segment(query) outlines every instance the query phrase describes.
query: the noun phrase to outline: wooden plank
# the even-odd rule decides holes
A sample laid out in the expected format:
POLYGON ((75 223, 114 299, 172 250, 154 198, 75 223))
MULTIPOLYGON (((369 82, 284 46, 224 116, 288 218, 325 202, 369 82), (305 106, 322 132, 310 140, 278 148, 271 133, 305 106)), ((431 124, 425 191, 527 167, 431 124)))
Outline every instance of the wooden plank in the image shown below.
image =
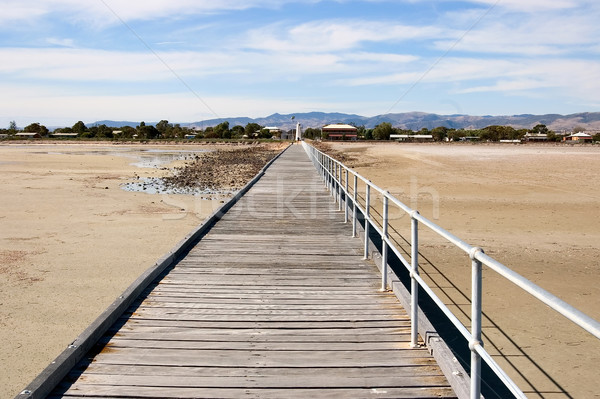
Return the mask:
MULTIPOLYGON (((274 388, 282 389, 298 387, 298 376, 290 376, 285 373, 277 376, 224 376, 189 376, 171 375, 167 377, 152 375, 151 376, 118 374, 118 375, 87 374, 75 382, 69 390, 82 391, 87 388, 92 389, 97 385, 112 386, 160 388, 217 388, 225 386, 232 388, 259 388, 263 389, 274 388)), ((302 375, 302 388, 362 388, 366 386, 397 387, 444 386, 445 378, 442 374, 428 375, 422 371, 416 375, 397 375, 393 376, 388 374, 369 376, 364 375, 354 376, 349 376, 342 372, 331 375, 324 374, 302 375)))
POLYGON ((107 348, 94 357, 94 362, 101 363, 127 365, 155 365, 179 367, 284 367, 310 367, 314 368, 329 367, 374 367, 397 366, 411 366, 425 364, 431 364, 430 355, 424 350, 342 351, 279 351, 257 350, 211 350, 171 349, 107 348))
POLYGON ((397 375, 406 377, 419 373, 432 376, 440 376, 440 369, 433 364, 429 365, 377 367, 309 368, 251 368, 235 367, 225 368, 203 367, 179 367, 157 366, 131 365, 127 366, 95 363, 90 363, 74 370, 71 376, 75 377, 83 371, 87 374, 120 375, 137 375, 166 377, 171 376, 226 377, 256 377, 267 376, 272 377, 283 376, 297 379, 306 376, 333 375, 342 375, 353 378, 364 377, 390 376, 394 379, 397 375))
POLYGON ((320 388, 308 389, 300 387, 289 389, 277 389, 215 388, 181 388, 176 390, 170 388, 125 387, 101 386, 95 386, 91 389, 67 391, 62 395, 49 397, 49 399, 60 397, 84 397, 90 399, 105 399, 129 397, 142 398, 185 399, 209 398, 232 399, 238 398, 261 399, 303 399, 315 397, 323 399, 357 398, 402 399, 433 399, 456 398, 449 388, 433 388, 423 387, 409 388, 405 387, 399 388, 359 388, 355 389, 343 388, 320 388))

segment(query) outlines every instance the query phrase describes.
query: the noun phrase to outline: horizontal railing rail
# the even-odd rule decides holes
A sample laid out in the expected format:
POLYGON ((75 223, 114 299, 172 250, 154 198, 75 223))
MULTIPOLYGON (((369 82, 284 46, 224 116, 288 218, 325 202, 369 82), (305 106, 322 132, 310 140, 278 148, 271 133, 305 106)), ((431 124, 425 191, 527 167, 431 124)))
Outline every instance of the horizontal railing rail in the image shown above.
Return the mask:
POLYGON ((482 264, 486 266, 599 339, 600 339, 600 323, 512 270, 484 253, 483 249, 471 245, 437 225, 406 205, 389 193, 337 160, 303 141, 304 148, 341 211, 343 202, 345 223, 350 221, 350 209, 352 213, 352 235, 357 238, 358 213, 363 214, 364 223, 364 259, 369 258, 369 245, 371 228, 381 238, 382 276, 381 289, 387 291, 388 261, 388 250, 392 251, 407 269, 411 280, 411 345, 415 348, 418 344, 418 319, 419 287, 425 292, 468 342, 471 355, 470 364, 470 398, 479 399, 481 395, 481 361, 483 360, 506 387, 517 398, 526 398, 524 393, 483 347, 482 336, 482 264), (467 328, 419 275, 419 224, 423 225, 469 255, 472 269, 471 294, 471 331, 467 328), (389 236, 389 209, 390 203, 410 216, 411 226, 410 261, 405 258, 389 236), (376 222, 371 213, 373 195, 379 193, 382 197, 382 208, 381 221, 376 222), (365 185, 364 197, 357 193, 359 180, 365 185), (358 198, 362 199, 364 206, 360 202, 358 198))

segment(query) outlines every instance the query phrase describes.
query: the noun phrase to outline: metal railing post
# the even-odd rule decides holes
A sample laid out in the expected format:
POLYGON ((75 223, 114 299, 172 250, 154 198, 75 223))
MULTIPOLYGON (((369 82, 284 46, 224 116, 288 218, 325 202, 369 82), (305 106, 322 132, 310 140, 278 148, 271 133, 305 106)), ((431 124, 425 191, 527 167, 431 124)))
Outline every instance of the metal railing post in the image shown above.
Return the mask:
POLYGON ((382 275, 381 290, 383 291, 387 291, 387 284, 388 262, 388 246, 387 242, 388 234, 388 218, 389 220, 388 211, 389 205, 388 192, 385 192, 383 199, 383 218, 382 253, 382 264, 381 271, 382 275))
POLYGON ((415 217, 419 212, 414 210, 411 214, 411 270, 410 274, 411 280, 411 347, 418 347, 418 310, 419 284, 415 277, 419 275, 419 271, 418 256, 419 252, 418 247, 418 222, 415 217))
POLYGON ((344 169, 345 175, 345 179, 344 200, 344 223, 347 224, 348 222, 349 211, 348 196, 348 169, 344 169))
POLYGON ((334 196, 334 186, 335 188, 334 181, 334 176, 333 172, 334 166, 333 161, 329 156, 329 171, 330 187, 330 196, 334 196))
POLYGON ((353 238, 357 237, 357 186, 357 182, 358 178, 357 175, 354 175, 353 182, 353 210, 352 231, 352 236, 353 238))
POLYGON ((338 163, 338 174, 337 172, 338 180, 338 188, 337 192, 338 200, 338 211, 342 211, 342 169, 341 164, 338 163))
POLYGON ((364 260, 368 259, 369 253, 369 226, 370 220, 369 222, 370 216, 370 187, 369 182, 367 182, 366 189, 366 201, 364 219, 364 232, 365 236, 364 245, 364 260))
POLYGON ((327 156, 326 155, 327 163, 327 187, 330 193, 331 193, 331 172, 330 174, 331 166, 331 159, 327 156))
POLYGON ((472 262, 472 289, 471 318, 471 328, 472 342, 468 343, 471 353, 471 367, 470 399, 479 399, 481 391, 481 358, 475 347, 483 345, 481 338, 482 317, 482 263, 475 258, 476 254, 483 251, 476 247, 471 250, 470 255, 472 262))

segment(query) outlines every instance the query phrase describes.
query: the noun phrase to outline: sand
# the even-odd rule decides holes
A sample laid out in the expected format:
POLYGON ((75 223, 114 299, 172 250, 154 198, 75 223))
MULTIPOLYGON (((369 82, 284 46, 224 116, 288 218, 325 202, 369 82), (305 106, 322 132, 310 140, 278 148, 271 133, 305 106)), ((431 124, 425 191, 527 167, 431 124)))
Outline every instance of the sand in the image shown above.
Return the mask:
MULTIPOLYGON (((349 162, 358 172, 468 243, 484 248, 485 252, 547 290, 598 320, 600 315, 600 146, 510 145, 391 144, 337 143, 333 148, 355 158, 349 162)), ((508 368, 513 378, 530 397, 559 398, 567 397, 584 398, 600 397, 597 388, 597 377, 600 373, 600 341, 559 316, 489 270, 484 270, 484 299, 486 347, 500 364, 508 368)), ((470 305, 466 299, 470 294, 470 261, 466 256, 423 228, 420 240, 422 272, 426 279, 436 285, 439 294, 469 326, 470 305)), ((392 212, 393 224, 404 237, 410 238, 408 217, 392 212)))
POLYGON ((146 164, 153 164, 154 151, 174 150, 188 152, 202 148, 192 146, 162 148, 153 146, 69 145, 26 145, 0 145, 0 306, 0 365, 0 397, 9 398, 17 394, 67 346, 142 273, 220 205, 220 200, 201 200, 191 196, 149 194, 123 191, 119 185, 136 180, 134 176, 149 177, 164 175, 166 165, 150 168, 140 168, 132 164, 142 155, 146 164))

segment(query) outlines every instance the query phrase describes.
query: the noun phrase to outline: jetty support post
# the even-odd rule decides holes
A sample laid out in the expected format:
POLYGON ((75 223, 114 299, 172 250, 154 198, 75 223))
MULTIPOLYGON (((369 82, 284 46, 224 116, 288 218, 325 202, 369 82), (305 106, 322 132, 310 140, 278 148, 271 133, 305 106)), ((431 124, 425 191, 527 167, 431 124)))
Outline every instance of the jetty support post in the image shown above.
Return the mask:
POLYGON ((357 193, 358 179, 357 175, 353 175, 353 210, 352 231, 352 236, 353 238, 357 237, 357 193))
POLYGON ((413 348, 418 347, 418 316, 419 284, 416 278, 419 274, 419 269, 418 256, 419 252, 418 247, 418 221, 415 217, 420 213, 414 210, 411 214, 411 268, 410 272, 411 284, 411 345, 413 348))
POLYGON ((345 175, 345 179, 344 200, 344 223, 346 224, 348 223, 349 215, 349 200, 348 196, 349 182, 349 172, 347 168, 344 168, 345 175))
POLYGON ((483 252, 482 248, 474 247, 469 254, 472 261, 472 273, 471 323, 471 330, 472 340, 469 344, 469 348, 471 352, 471 365, 470 363, 471 372, 470 393, 471 399, 479 399, 481 391, 481 357, 476 348, 483 345, 482 336, 482 262, 475 258, 478 252, 483 252))
POLYGON ((369 235, 370 213, 370 184, 367 183, 366 186, 365 212, 364 215, 364 259, 367 260, 369 256, 369 235))
POLYGON ((382 234, 382 261, 381 272, 382 276, 381 287, 381 291, 387 291, 387 285, 388 263, 388 245, 387 241, 389 237, 388 234, 388 230, 389 216, 388 211, 389 205, 388 192, 385 192, 383 198, 383 213, 382 234))

